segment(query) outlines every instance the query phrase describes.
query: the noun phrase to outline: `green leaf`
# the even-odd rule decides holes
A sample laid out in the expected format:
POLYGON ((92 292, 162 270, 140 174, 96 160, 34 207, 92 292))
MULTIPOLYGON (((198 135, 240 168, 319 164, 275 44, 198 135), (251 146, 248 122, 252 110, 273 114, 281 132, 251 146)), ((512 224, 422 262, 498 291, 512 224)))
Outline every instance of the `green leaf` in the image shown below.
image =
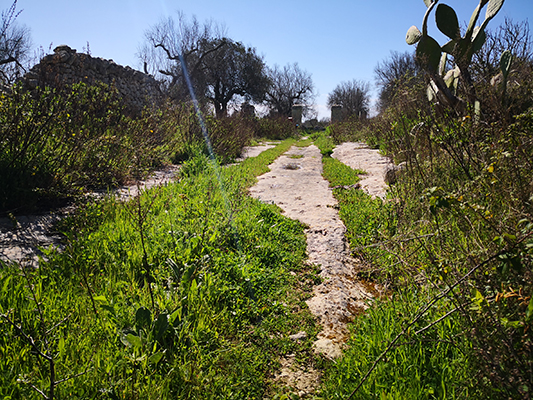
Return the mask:
POLYGON ((12 278, 12 277, 8 275, 5 279, 4 282, 2 289, 2 293, 9 293, 9 284, 12 278))
POLYGON ((107 311, 111 314, 112 317, 116 318, 116 311, 114 307, 113 306, 104 304, 103 306, 102 304, 102 309, 106 310, 107 311))
POLYGON ((437 86, 433 87, 434 84, 431 81, 427 88, 427 95, 428 101, 432 102, 437 99, 437 90, 439 90, 435 87, 437 86))
POLYGON ((500 68, 503 74, 505 80, 506 78, 507 80, 508 74, 509 74, 513 56, 512 57, 512 53, 509 50, 505 50, 502 54, 500 60, 500 68))
POLYGON ((63 337, 62 336, 59 340, 58 344, 58 348, 60 356, 61 357, 63 357, 65 353, 65 341, 63 337))
POLYGON ((448 57, 447 53, 443 52, 442 54, 441 52, 441 57, 439 63, 439 69, 438 71, 439 75, 443 76, 447 63, 448 57))
POLYGON ((159 341, 163 336, 169 325, 168 314, 160 314, 157 318, 157 319, 153 328, 154 338, 159 341))
POLYGON ((427 7, 429 8, 433 2, 433 0, 424 0, 424 2, 426 6, 427 7))
POLYGON ((135 348, 140 348, 142 345, 142 341, 140 337, 132 334, 131 333, 127 335, 126 336, 125 338, 128 343, 135 348))
POLYGON ((530 322, 533 318, 533 297, 532 295, 528 306, 526 312, 526 322, 530 322))
POLYGON ((407 32, 406 36, 406 40, 407 44, 411 45, 415 44, 419 41, 422 36, 422 34, 419 29, 416 26, 412 25, 407 32))
POLYGON ((478 27, 477 26, 474 30, 473 41, 472 43, 471 54, 473 54, 479 51, 483 46, 486 40, 486 35, 485 31, 478 27))
POLYGON ((145 328, 149 327, 152 321, 151 317, 151 313, 148 309, 144 307, 139 307, 141 308, 137 309, 135 317, 136 325, 139 328, 145 328))
POLYGON ((158 352, 156 353, 151 355, 148 359, 148 364, 157 364, 161 359, 163 357, 163 353, 162 352, 158 352))
POLYGON ((501 321, 502 325, 506 328, 512 328, 517 329, 521 327, 522 326, 522 322, 520 321, 510 321, 510 320, 506 318, 502 318, 501 321))
POLYGON ((477 311, 481 310, 483 304, 485 300, 485 299, 481 293, 476 289, 475 292, 475 296, 472 298, 471 310, 477 311))
POLYGON ((475 26, 479 17, 481 10, 487 2, 489 0, 481 0, 479 5, 477 6, 472 15, 466 32, 464 37, 470 40, 472 34, 475 26))
POLYGON ((94 298, 92 299, 96 302, 108 305, 109 303, 105 296, 101 295, 99 296, 92 297, 94 298))
POLYGON ((438 68, 440 62, 441 54, 441 48, 437 41, 429 36, 423 36, 420 41, 417 47, 416 51, 416 55, 418 60, 425 69, 431 72, 436 72, 438 68))
POLYGON ((457 41, 455 40, 451 40, 442 46, 442 51, 447 53, 449 54, 453 54, 457 41))
POLYGON ((447 36, 451 39, 457 39, 460 35, 460 31, 459 24, 457 16, 455 12, 452 8, 445 4, 439 4, 437 7, 435 16, 438 29, 447 36))
POLYGON ((181 318, 181 310, 182 309, 178 308, 171 314, 168 320, 169 320, 169 323, 174 324, 175 321, 178 320, 178 323, 181 318))

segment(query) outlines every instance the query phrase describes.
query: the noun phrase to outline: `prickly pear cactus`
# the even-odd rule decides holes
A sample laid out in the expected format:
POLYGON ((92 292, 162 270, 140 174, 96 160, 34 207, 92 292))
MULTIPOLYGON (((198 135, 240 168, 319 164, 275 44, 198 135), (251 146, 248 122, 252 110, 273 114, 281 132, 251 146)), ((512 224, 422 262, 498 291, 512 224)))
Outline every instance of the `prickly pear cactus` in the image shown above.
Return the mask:
POLYGON ((512 54, 509 50, 505 50, 502 54, 500 58, 500 68, 502 72, 504 80, 507 80, 509 74, 512 61, 512 54))
POLYGON ((467 91, 470 95, 468 101, 475 102, 474 90, 468 69, 474 54, 481 49, 486 39, 485 29, 489 21, 493 19, 503 6, 504 0, 480 0, 470 19, 469 25, 463 37, 456 12, 449 6, 445 4, 437 4, 439 0, 423 0, 427 8, 424 18, 421 31, 414 25, 407 31, 406 42, 411 45, 417 44, 416 55, 422 67, 430 73, 433 82, 431 92, 428 88, 428 96, 433 99, 444 98, 438 93, 442 91, 449 105, 456 104, 458 100, 455 96, 460 76, 465 83, 467 91), (435 21, 438 29, 451 40, 441 46, 435 39, 428 35, 427 25, 429 16, 435 8, 435 21), (445 72, 441 61, 446 53, 451 55, 456 65, 452 72, 445 72), (486 6, 485 18, 479 27, 477 24, 481 11, 486 6))
POLYGON ((512 61, 513 57, 511 51, 507 50, 502 53, 500 60, 500 68, 502 72, 503 77, 502 88, 502 102, 505 106, 506 100, 506 94, 508 78, 511 68, 512 61))

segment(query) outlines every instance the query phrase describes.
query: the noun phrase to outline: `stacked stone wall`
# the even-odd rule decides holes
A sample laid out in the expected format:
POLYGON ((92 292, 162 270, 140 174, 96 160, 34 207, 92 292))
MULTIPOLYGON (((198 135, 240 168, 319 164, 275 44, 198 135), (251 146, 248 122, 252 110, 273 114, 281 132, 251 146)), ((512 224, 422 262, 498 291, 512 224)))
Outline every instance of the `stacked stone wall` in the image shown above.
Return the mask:
POLYGON ((80 53, 66 45, 55 47, 53 54, 47 55, 24 76, 24 84, 30 89, 40 86, 48 86, 60 88, 66 85, 82 82, 89 84, 93 84, 99 81, 109 85, 115 86, 123 99, 126 106, 133 111, 138 111, 147 105, 159 102, 162 97, 160 83, 151 76, 128 66, 124 67, 111 60, 93 57, 87 54, 80 53))

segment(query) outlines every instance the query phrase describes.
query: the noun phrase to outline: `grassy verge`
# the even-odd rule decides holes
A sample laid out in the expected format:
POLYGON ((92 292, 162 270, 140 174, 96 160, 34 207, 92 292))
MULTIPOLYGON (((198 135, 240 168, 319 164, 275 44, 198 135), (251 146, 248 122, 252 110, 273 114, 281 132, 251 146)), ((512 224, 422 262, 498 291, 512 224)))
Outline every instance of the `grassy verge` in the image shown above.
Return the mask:
POLYGON ((351 335, 342 358, 328 369, 324 382, 324 398, 333 399, 345 399, 352 395, 352 399, 458 399, 471 397, 475 391, 471 385, 465 385, 465 378, 468 373, 468 359, 461 351, 469 343, 463 343, 462 324, 457 319, 445 319, 444 323, 428 328, 432 322, 446 314, 450 309, 450 305, 444 302, 434 307, 414 324, 410 323, 418 316, 417 311, 423 309, 432 299, 432 292, 423 290, 397 291, 391 299, 377 300, 365 314, 358 317, 351 326, 351 335))
POLYGON ((263 204, 247 196, 246 189, 292 142, 287 141, 240 165, 221 170, 219 183, 208 162, 195 162, 204 168, 190 169, 179 182, 150 191, 126 204, 118 203, 112 199, 86 206, 68 225, 68 246, 62 254, 54 254, 36 270, 5 264, 0 270, 0 393, 2 398, 41 398, 40 390, 49 397, 64 398, 158 399, 163 398, 259 398, 282 389, 269 386, 280 355, 294 353, 310 355, 311 342, 316 333, 314 322, 304 303, 309 294, 313 273, 301 267, 305 254, 305 237, 300 223, 282 217, 276 207, 263 204), (294 342, 287 336, 302 330, 308 331, 308 341, 294 342))
MULTIPOLYGON (((31 93, 19 85, 0 95, 0 214, 27 212, 60 204, 65 200, 75 198, 89 190, 109 188, 144 177, 150 171, 168 163, 180 163, 189 159, 199 147, 207 153, 201 126, 191 105, 166 102, 159 107, 148 107, 134 114, 128 113, 116 88, 104 84, 88 85, 79 83, 61 89, 39 88, 31 93)), ((265 119, 245 118, 236 115, 228 118, 215 118, 207 113, 204 121, 209 134, 213 151, 221 162, 231 162, 241 154, 243 147, 252 142, 253 138, 285 139, 298 135, 294 124, 285 119, 265 119)))
MULTIPOLYGON (((446 315, 454 308, 446 299, 436 303, 426 312, 421 313, 426 305, 433 300, 434 292, 421 287, 397 288, 391 298, 378 299, 365 313, 357 317, 351 326, 351 335, 342 358, 328 367, 324 378, 323 397, 344 399, 353 394, 352 399, 380 398, 385 399, 407 399, 462 398, 471 394, 472 388, 464 383, 469 381, 467 374, 468 359, 462 351, 470 345, 460 336, 463 320, 444 318, 444 323, 432 328, 431 323, 446 315)), ((349 188, 357 182, 362 171, 356 171, 334 159, 326 156, 323 160, 324 177, 329 181, 339 205, 339 213, 347 229, 347 239, 354 254, 371 270, 378 271, 379 279, 388 279, 391 266, 397 263, 397 256, 383 249, 383 244, 397 233, 397 216, 393 207, 394 203, 373 199, 360 190, 349 188)), ((317 137, 314 142, 326 154, 333 148, 331 138, 317 137)))
POLYGON ((334 188, 333 193, 339 204, 339 214, 347 229, 346 235, 352 250, 362 257, 368 257, 374 253, 370 250, 365 250, 364 247, 382 240, 381 231, 384 226, 391 224, 386 213, 387 206, 379 199, 373 199, 360 190, 356 190, 354 185, 360 180, 360 175, 367 173, 361 170, 355 170, 330 156, 335 146, 331 138, 320 132, 315 138, 315 143, 323 155, 323 175, 330 183, 330 187, 334 188))

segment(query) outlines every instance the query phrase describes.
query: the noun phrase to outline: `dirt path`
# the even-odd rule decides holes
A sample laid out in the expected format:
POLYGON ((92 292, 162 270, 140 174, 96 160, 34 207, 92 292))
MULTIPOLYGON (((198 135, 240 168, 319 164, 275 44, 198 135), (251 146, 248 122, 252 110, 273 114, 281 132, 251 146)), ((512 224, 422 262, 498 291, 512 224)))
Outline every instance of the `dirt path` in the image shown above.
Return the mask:
MULTIPOLYGON (((351 256, 345 237, 346 228, 340 219, 335 207, 336 203, 328 183, 322 176, 322 157, 317 147, 313 145, 305 148, 293 147, 269 166, 271 171, 259 177, 256 185, 250 189, 250 194, 264 202, 271 202, 279 206, 287 217, 296 219, 308 225, 306 231, 309 262, 320 266, 320 276, 323 282, 314 288, 312 297, 307 303, 312 313, 316 316, 323 328, 314 344, 315 352, 332 359, 341 355, 343 345, 349 334, 346 324, 367 307, 366 303, 375 293, 375 288, 359 281, 356 276, 356 261, 351 256)), ((372 150, 359 144, 340 145, 334 155, 341 161, 351 166, 356 159, 357 168, 369 171, 364 187, 373 195, 381 197, 385 196, 385 183, 381 177, 387 165, 379 155, 372 150)), ((313 393, 319 384, 319 375, 317 371, 302 370, 292 364, 290 359, 286 359, 282 361, 283 368, 277 379, 297 390, 301 396, 313 393)))
MULTIPOLYGON (((53 247, 60 250, 63 248, 61 235, 53 228, 57 223, 74 211, 74 207, 64 207, 66 208, 55 209, 47 213, 24 215, 18 215, 14 217, 0 217, 0 260, 7 263, 11 262, 22 263, 27 266, 38 267, 39 257, 44 257, 44 253, 39 249, 53 247)), ((149 178, 136 184, 128 185, 118 188, 114 192, 120 200, 125 201, 134 197, 141 191, 147 190, 155 186, 165 184, 172 181, 177 170, 177 166, 170 166, 164 169, 154 172, 149 178)), ((89 194, 95 197, 105 196, 108 192, 98 192, 89 194)))
POLYGON ((248 146, 244 147, 242 153, 241 157, 236 160, 238 162, 242 161, 247 158, 252 157, 258 156, 260 154, 264 151, 274 147, 278 144, 277 143, 271 142, 267 142, 256 146, 248 146))
POLYGON ((387 186, 384 179, 387 167, 390 163, 389 159, 379 154, 379 150, 369 148, 366 144, 357 142, 347 142, 336 147, 333 152, 332 157, 335 158, 354 169, 358 169, 366 171, 367 175, 362 175, 360 183, 363 190, 374 197, 385 198, 387 186))
MULTIPOLYGON (((259 177, 258 182, 250 191, 251 195, 264 201, 277 204, 284 212, 287 217, 299 220, 309 226, 306 230, 309 262, 319 266, 322 283, 314 288, 313 297, 306 302, 312 313, 316 316, 323 328, 314 344, 315 352, 332 359, 341 355, 342 347, 348 335, 347 325, 356 315, 366 308, 366 301, 373 296, 375 289, 359 281, 356 276, 357 263, 351 256, 344 236, 346 230, 335 207, 336 203, 327 181, 323 179, 321 154, 315 145, 303 148, 293 147, 269 166, 271 171, 259 177)), ((7 261, 26 261, 32 264, 37 262, 36 246, 58 245, 60 237, 52 231, 53 225, 62 215, 43 215, 27 217, 17 217, 16 221, 5 218, 0 220, 0 259, 7 261)), ((389 161, 362 143, 346 143, 335 148, 333 156, 349 166, 367 171, 361 183, 363 189, 373 196, 384 198, 386 186, 383 177, 389 161)), ((297 366, 295 362, 295 356, 291 355, 281 361, 282 367, 276 379, 295 389, 300 396, 304 397, 314 392, 320 384, 320 375, 318 371, 297 366)), ((141 190, 173 180, 173 170, 159 173, 141 186, 141 190)), ((255 156, 275 145, 270 144, 246 149, 243 158, 255 156)), ((135 184, 120 191, 119 196, 123 199, 134 196, 138 191, 135 184)), ((298 337, 302 332, 294 332, 293 336, 298 337)))
MULTIPOLYGON (((53 247, 61 250, 63 246, 61 242, 62 236, 54 230, 54 226, 73 211, 73 206, 65 208, 55 209, 45 213, 22 215, 18 215, 14 217, 0 217, 0 260, 7 263, 11 262, 20 263, 37 267, 39 260, 45 254, 39 249, 53 247)), ((144 191, 156 186, 166 184, 174 180, 178 167, 172 165, 154 172, 148 179, 141 181, 137 184, 125 185, 115 190, 114 194, 123 202, 136 196, 140 191, 144 191)), ((268 142, 258 146, 245 147, 241 160, 249 157, 253 157, 270 148, 275 147, 276 143, 268 142)), ((99 197, 104 196, 108 192, 96 192, 89 195, 99 197)))

